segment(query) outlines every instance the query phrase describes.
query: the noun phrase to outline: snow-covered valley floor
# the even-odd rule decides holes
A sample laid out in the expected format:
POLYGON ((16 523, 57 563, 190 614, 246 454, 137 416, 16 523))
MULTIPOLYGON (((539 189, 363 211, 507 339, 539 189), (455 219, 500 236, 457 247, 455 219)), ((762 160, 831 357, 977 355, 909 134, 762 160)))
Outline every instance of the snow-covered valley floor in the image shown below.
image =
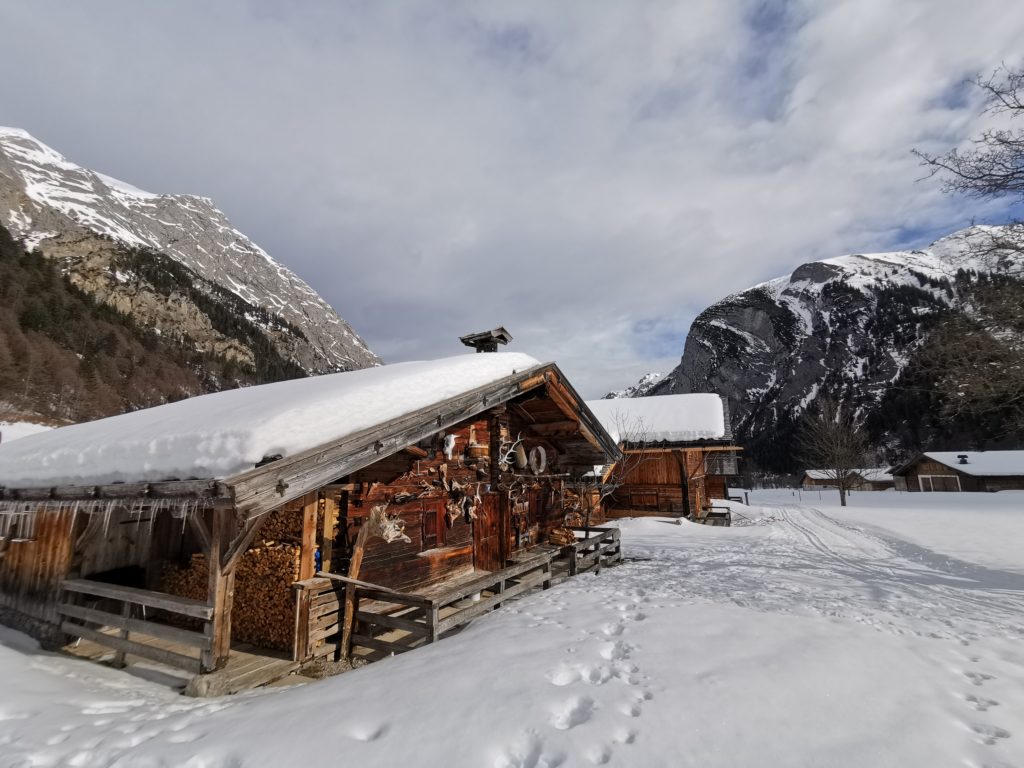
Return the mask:
POLYGON ((850 508, 840 510, 831 494, 795 496, 788 492, 755 492, 734 528, 709 528, 654 519, 623 522, 626 565, 587 574, 478 620, 458 635, 433 646, 318 683, 213 700, 188 700, 138 676, 35 650, 23 635, 0 629, 0 766, 184 766, 212 768, 307 765, 521 767, 612 765, 625 766, 1024 766, 1024 494, 855 494, 850 508))

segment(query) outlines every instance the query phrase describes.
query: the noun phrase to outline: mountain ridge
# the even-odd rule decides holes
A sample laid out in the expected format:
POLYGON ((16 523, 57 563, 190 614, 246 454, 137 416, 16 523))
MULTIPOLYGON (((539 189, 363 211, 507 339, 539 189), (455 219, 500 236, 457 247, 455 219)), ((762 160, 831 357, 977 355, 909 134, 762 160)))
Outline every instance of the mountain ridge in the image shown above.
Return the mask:
MULTIPOLYGON (((381 362, 354 330, 308 285, 233 226, 209 197, 155 194, 74 163, 22 129, 0 128, 0 223, 28 249, 60 261, 62 268, 75 284, 102 301, 111 301, 134 276, 118 269, 111 242, 135 251, 157 253, 176 261, 210 285, 219 286, 280 321, 280 327, 263 329, 282 354, 310 374, 366 367, 381 362), (280 330, 288 327, 302 330, 301 335, 280 330)), ((156 329, 174 325, 175 303, 157 300, 144 302, 148 311, 122 302, 120 307, 156 329)), ((197 343, 214 345, 194 327, 197 343)))
POLYGON ((748 443, 755 464, 780 470, 793 468, 792 442, 800 414, 820 395, 830 395, 854 410, 860 422, 869 425, 882 452, 892 456, 916 448, 909 435, 909 426, 879 424, 879 415, 898 393, 899 383, 916 370, 915 358, 937 323, 952 313, 970 312, 969 291, 979 275, 1018 280, 1024 275, 1024 255, 1004 239, 1016 233, 1000 227, 970 227, 935 241, 929 248, 874 254, 854 254, 802 264, 789 275, 769 280, 725 297, 700 313, 689 330, 680 363, 645 394, 712 391, 730 399, 737 436, 748 443))

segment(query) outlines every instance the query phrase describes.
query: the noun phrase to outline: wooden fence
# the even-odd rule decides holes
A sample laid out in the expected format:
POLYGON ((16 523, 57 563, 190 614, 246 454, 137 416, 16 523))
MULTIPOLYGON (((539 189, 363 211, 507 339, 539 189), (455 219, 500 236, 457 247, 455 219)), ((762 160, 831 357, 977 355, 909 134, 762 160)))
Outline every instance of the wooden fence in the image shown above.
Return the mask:
POLYGON ((574 543, 563 546, 560 553, 568 562, 568 575, 573 576, 582 571, 593 568, 598 572, 602 565, 622 561, 620 530, 616 527, 572 527, 573 532, 578 538, 574 543))
POLYGON ((83 579, 62 581, 62 599, 56 610, 65 618, 60 627, 64 633, 110 647, 116 651, 115 663, 122 667, 126 653, 183 669, 196 674, 213 670, 214 666, 211 656, 213 607, 204 602, 151 591, 83 579), (144 613, 147 608, 163 611, 201 621, 204 625, 201 632, 147 620, 144 613), (164 647, 149 641, 139 642, 129 638, 133 632, 163 642, 164 647), (116 635, 101 631, 101 626, 119 630, 116 635), (120 607, 117 611, 104 610, 112 603, 120 607), (185 655, 181 650, 198 652, 197 656, 185 655))
POLYGON ((499 571, 482 574, 448 587, 436 594, 407 593, 333 574, 321 573, 319 577, 296 583, 296 631, 295 660, 303 661, 340 652, 341 619, 344 613, 344 589, 353 589, 355 604, 352 646, 384 653, 401 653, 427 643, 435 642, 448 632, 501 605, 504 601, 538 587, 547 589, 551 583, 551 552, 538 554, 499 571), (389 634, 388 640, 379 636, 389 634))

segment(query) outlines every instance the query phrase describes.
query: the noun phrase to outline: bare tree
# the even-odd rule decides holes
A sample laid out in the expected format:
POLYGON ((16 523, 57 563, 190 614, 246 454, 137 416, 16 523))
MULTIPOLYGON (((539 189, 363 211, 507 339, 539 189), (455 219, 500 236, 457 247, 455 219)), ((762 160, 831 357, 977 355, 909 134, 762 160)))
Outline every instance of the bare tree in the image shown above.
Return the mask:
POLYGON ((638 466, 653 457, 648 450, 648 431, 642 419, 630 421, 621 412, 615 415, 617 439, 621 452, 619 460, 609 465, 594 467, 593 471, 570 479, 566 485, 571 495, 566 505, 567 517, 576 516, 581 520, 585 533, 589 533, 592 518, 638 466))
MULTIPOLYGON (((1017 128, 995 128, 984 131, 971 142, 970 148, 963 150, 955 148, 943 155, 935 156, 919 151, 914 152, 929 170, 929 176, 940 175, 946 191, 984 199, 1008 197, 1024 200, 1024 130, 1017 128)), ((984 94, 983 114, 1008 117, 1011 122, 1024 115, 1024 69, 1014 70, 1003 65, 986 78, 979 77, 970 82, 984 94)))
POLYGON ((828 479, 834 481, 839 490, 841 506, 846 506, 848 493, 856 483, 859 477, 857 470, 863 466, 868 447, 866 437, 849 413, 844 412, 836 402, 828 398, 822 398, 816 401, 816 411, 804 413, 798 438, 799 456, 806 463, 824 470, 828 479))
MULTIPOLYGON (((1024 430, 1024 314, 1024 285, 1019 270, 1016 275, 999 282, 976 281, 968 290, 965 313, 949 318, 931 335, 922 351, 920 361, 934 377, 946 415, 987 421, 997 425, 996 432, 1006 436, 1024 430)), ((1003 65, 986 78, 977 78, 971 82, 984 96, 983 114, 1007 118, 1007 127, 988 129, 972 140, 968 149, 953 149, 939 157, 916 151, 931 176, 940 176, 945 191, 982 199, 1007 199, 1013 202, 1024 202, 1024 129, 1014 122, 1024 116, 1024 69, 1012 69, 1003 65)), ((1024 222, 1016 221, 1002 227, 970 232, 966 246, 974 253, 1007 257, 1024 253, 1024 222)))

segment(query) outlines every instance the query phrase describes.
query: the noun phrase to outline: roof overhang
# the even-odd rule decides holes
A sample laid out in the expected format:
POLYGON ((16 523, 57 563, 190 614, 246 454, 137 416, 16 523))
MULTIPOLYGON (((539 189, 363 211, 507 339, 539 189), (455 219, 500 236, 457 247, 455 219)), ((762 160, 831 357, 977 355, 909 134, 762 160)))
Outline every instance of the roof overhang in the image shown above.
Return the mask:
POLYGON ((594 463, 616 460, 621 454, 617 445, 554 363, 536 366, 392 420, 227 478, 181 481, 126 483, 35 488, 0 489, 0 500, 64 503, 71 501, 106 499, 174 498, 205 499, 212 505, 231 505, 248 518, 267 512, 396 453, 442 430, 450 428, 476 415, 540 388, 568 416, 577 421, 579 436, 593 448, 594 463))

